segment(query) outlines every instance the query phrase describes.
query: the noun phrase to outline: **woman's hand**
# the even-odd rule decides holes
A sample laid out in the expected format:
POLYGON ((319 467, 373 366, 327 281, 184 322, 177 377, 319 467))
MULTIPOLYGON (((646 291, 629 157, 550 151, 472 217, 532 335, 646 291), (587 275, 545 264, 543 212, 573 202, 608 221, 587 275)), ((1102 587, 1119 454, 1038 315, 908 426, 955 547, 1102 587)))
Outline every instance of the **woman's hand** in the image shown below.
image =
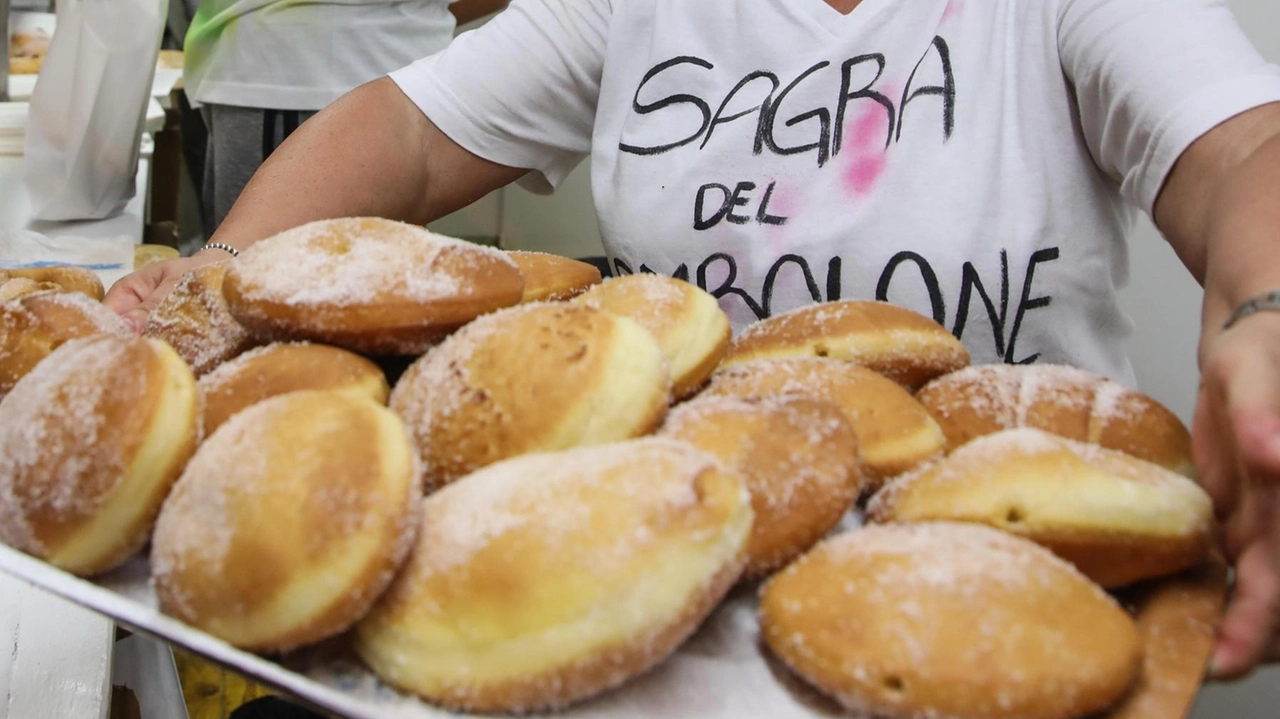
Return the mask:
POLYGON ((1219 518, 1224 522, 1226 551, 1236 570, 1235 592, 1221 627, 1210 673, 1217 679, 1240 679, 1261 662, 1280 660, 1277 626, 1280 616, 1280 313, 1258 313, 1204 342, 1202 378, 1193 429, 1193 440, 1201 482, 1213 498, 1219 518))
POLYGON ((148 316, 170 292, 182 275, 202 265, 212 263, 225 258, 216 256, 211 250, 192 257, 169 260, 150 265, 127 276, 116 282, 105 295, 103 303, 118 314, 139 334, 143 331, 148 316))
POLYGON ((1187 268, 1205 288, 1199 355, 1201 382, 1192 430, 1195 457, 1202 484, 1214 499, 1216 512, 1224 524, 1225 548, 1236 571, 1234 593, 1227 607, 1210 671, 1216 679, 1237 679, 1249 673, 1261 662, 1280 660, 1280 644, 1275 640, 1280 614, 1280 313, 1264 312, 1246 317, 1226 331, 1222 326, 1245 300, 1280 288, 1280 207, 1274 199, 1280 190, 1280 103, 1271 103, 1237 115, 1206 133, 1184 152, 1169 175, 1155 207, 1155 220, 1187 268))

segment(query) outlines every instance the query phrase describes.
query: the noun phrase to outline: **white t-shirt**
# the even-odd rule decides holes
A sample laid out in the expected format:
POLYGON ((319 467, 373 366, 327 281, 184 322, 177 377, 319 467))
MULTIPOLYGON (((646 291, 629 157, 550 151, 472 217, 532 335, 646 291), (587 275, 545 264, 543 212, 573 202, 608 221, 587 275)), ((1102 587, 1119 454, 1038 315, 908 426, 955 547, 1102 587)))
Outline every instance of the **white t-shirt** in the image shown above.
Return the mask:
POLYGON ((455 30, 455 19, 448 9, 451 0, 203 0, 186 38, 184 84, 190 97, 198 103, 289 110, 320 110, 352 88, 447 46, 455 30))
POLYGON ((593 190, 609 260, 620 273, 649 271, 685 277, 717 296, 736 327, 810 302, 843 298, 882 298, 932 316, 962 339, 978 362, 1063 362, 1132 382, 1132 371, 1122 345, 1131 328, 1117 306, 1116 290, 1128 280, 1125 238, 1137 208, 1149 211, 1173 163, 1193 140, 1224 119, 1280 96, 1280 70, 1263 62, 1219 0, 866 0, 846 17, 821 0, 516 0, 506 12, 441 53, 391 74, 407 95, 454 141, 487 160, 534 170, 524 181, 549 190, 590 152, 593 190))

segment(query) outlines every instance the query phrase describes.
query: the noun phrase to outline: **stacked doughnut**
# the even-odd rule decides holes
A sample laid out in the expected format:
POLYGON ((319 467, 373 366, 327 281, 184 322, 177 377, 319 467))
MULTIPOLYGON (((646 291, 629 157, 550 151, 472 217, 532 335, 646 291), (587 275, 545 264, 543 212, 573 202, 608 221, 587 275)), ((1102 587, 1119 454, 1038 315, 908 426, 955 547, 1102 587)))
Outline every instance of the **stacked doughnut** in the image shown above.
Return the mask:
POLYGON ((1207 499, 1192 482, 1187 430, 1158 403, 1102 378, 1066 368, 969 367, 969 354, 949 332, 926 317, 878 301, 817 304, 758 322, 735 339, 714 297, 686 282, 647 274, 605 280, 589 265, 538 253, 502 253, 387 220, 358 218, 315 222, 263 240, 234 259, 189 273, 134 338, 80 296, 20 285, 0 308, 0 338, 23 337, 21 353, 0 342, 0 381, 10 372, 11 395, 0 402, 0 540, 77 574, 96 574, 118 565, 150 540, 151 571, 162 611, 240 647, 262 653, 284 652, 348 631, 356 654, 387 683, 452 710, 517 713, 559 708, 622 685, 672 654, 737 584, 759 581, 761 637, 785 666, 850 709, 887 718, 1073 719, 1109 711, 1126 719, 1166 716, 1193 696, 1222 597, 1224 574, 1205 568, 1211 525, 1207 499), (51 321, 62 333, 32 330, 70 306, 88 319, 51 321), (850 529, 850 509, 867 497, 868 528, 850 529), (391 358, 409 367, 393 386, 378 365, 391 358), (1106 589, 1123 591, 1130 613, 1106 589))

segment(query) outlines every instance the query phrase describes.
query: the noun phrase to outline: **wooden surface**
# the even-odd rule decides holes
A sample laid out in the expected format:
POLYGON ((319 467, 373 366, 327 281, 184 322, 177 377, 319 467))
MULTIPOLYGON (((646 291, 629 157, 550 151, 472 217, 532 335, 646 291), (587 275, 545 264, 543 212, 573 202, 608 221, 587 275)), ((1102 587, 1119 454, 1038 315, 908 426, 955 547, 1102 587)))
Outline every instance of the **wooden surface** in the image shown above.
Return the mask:
POLYGON ((110 705, 111 658, 115 632, 113 623, 101 615, 77 606, 0 572, 0 717, 28 719, 91 719, 108 716, 110 705))

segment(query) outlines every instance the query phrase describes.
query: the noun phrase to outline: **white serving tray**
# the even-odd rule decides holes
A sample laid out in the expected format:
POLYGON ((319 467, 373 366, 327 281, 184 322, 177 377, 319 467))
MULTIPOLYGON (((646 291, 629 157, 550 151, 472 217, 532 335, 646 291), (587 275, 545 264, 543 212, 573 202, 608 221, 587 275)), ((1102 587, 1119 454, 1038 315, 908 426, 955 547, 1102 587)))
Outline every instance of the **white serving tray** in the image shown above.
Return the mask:
MULTIPOLYGON (((145 557, 137 556, 118 569, 89 582, 0 544, 0 570, 111 618, 131 630, 154 636, 289 694, 319 710, 348 719, 451 719, 462 716, 421 702, 384 685, 347 650, 344 636, 281 658, 266 658, 242 651, 159 612, 145 557)), ((788 672, 763 648, 759 638, 755 587, 739 587, 678 652, 649 673, 603 695, 554 715, 576 719, 811 719, 815 717, 848 716, 788 672)))

